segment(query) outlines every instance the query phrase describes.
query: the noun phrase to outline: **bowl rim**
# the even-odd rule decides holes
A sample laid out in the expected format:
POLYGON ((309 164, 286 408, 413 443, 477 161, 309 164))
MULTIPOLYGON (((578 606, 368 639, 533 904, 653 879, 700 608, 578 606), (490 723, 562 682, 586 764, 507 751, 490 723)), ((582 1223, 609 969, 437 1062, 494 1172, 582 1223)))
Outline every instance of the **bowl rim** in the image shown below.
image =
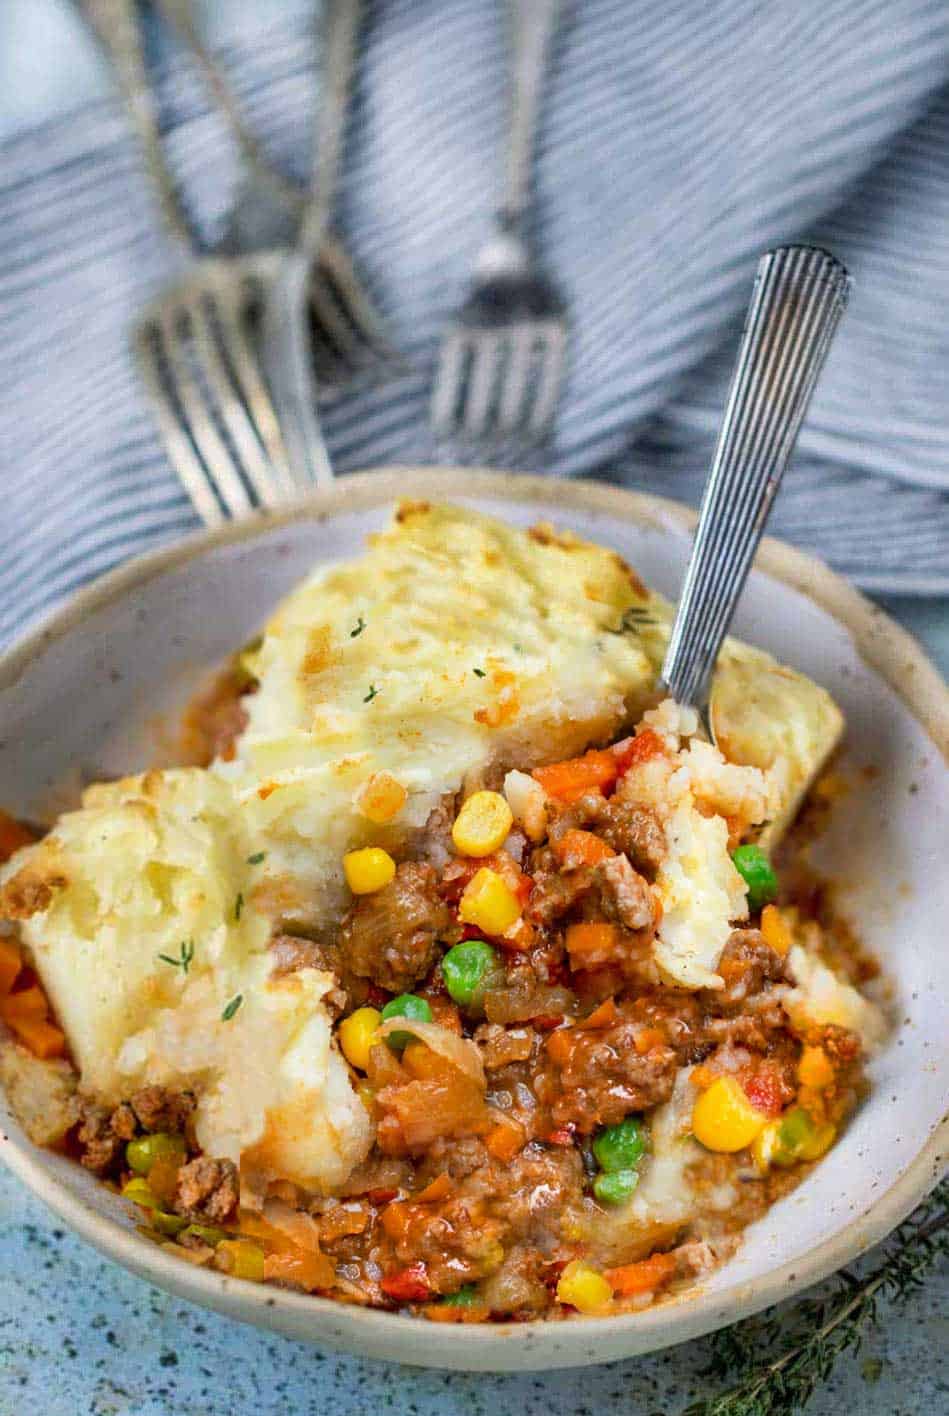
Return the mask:
MULTIPOLYGON (((292 1330, 302 1337, 306 1315, 315 1320, 312 1337, 354 1351, 432 1366, 510 1371, 503 1349, 517 1343, 531 1354, 517 1368, 581 1365, 654 1350, 699 1336, 785 1299, 855 1259, 898 1225, 940 1180, 949 1150, 949 1116, 945 1116, 893 1184, 864 1211, 803 1256, 712 1294, 700 1290, 642 1312, 566 1323, 465 1325, 453 1329, 453 1348, 418 1352, 419 1319, 242 1281, 185 1263, 107 1217, 63 1185, 19 1141, 0 1133, 0 1159, 62 1220, 106 1256, 184 1298, 243 1319, 279 1329, 270 1315, 279 1311, 297 1318, 292 1330), (595 1352, 598 1336, 614 1338, 603 1357, 595 1352)), ((279 509, 262 510, 238 522, 195 533, 126 562, 76 593, 0 655, 0 691, 14 686, 38 656, 96 612, 150 580, 222 546, 244 542, 283 526, 378 508, 405 499, 480 499, 533 504, 555 516, 573 511, 613 514, 647 528, 681 534, 692 530, 698 514, 683 503, 590 480, 564 481, 543 476, 469 469, 394 467, 350 474, 279 509)), ((772 538, 764 538, 754 566, 808 597, 848 632, 860 657, 893 688, 949 765, 949 688, 915 639, 817 558, 772 538)))

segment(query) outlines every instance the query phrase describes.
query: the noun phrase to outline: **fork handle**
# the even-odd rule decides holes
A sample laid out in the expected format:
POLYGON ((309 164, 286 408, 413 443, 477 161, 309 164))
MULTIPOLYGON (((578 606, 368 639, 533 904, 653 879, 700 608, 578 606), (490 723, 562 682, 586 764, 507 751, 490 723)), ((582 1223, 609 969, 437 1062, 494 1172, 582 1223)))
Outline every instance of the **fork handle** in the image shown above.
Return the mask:
POLYGON ((335 194, 348 114, 350 93, 357 54, 357 41, 362 18, 362 0, 325 0, 322 13, 323 89, 318 111, 311 180, 311 195, 301 224, 299 247, 312 257, 316 255, 324 239, 335 194))
POLYGON ((520 226, 529 199, 531 162, 543 83, 553 38, 562 10, 562 0, 512 0, 512 92, 506 168, 501 217, 506 227, 520 226))
POLYGON ((296 184, 270 165, 260 144, 245 123, 238 103, 224 71, 203 39, 195 19, 193 0, 156 0, 158 10, 187 48, 200 71, 218 111, 225 122, 235 143, 246 172, 271 189, 276 197, 292 210, 303 211, 304 193, 296 184))
POLYGON ((154 95, 148 74, 140 24, 134 0, 76 0, 115 70, 127 108, 143 150, 147 172, 158 199, 162 216, 168 230, 190 257, 198 247, 178 197, 177 184, 164 155, 154 95))
POLYGON ((789 246, 767 253, 760 261, 713 461, 704 492, 695 539, 661 675, 664 687, 677 701, 704 709, 714 664, 749 571, 818 376, 849 296, 850 280, 843 265, 824 251, 804 246, 789 246))

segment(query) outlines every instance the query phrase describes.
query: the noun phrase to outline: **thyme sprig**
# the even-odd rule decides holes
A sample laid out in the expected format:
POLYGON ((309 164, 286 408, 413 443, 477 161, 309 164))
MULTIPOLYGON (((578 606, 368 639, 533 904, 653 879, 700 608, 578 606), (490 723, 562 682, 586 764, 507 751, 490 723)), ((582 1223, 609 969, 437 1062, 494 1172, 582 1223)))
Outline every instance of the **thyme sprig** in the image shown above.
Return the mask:
POLYGON ((949 1257, 949 1178, 939 1185, 927 1201, 890 1236, 882 1262, 863 1278, 844 1270, 832 1278, 830 1291, 817 1298, 804 1299, 787 1311, 771 1310, 713 1335, 711 1360, 702 1377, 732 1380, 732 1385, 723 1393, 703 1398, 689 1406, 682 1416, 788 1416, 801 1411, 819 1386, 828 1378, 839 1355, 859 1349, 867 1329, 878 1321, 880 1300, 888 1300, 900 1306, 919 1290, 926 1276, 941 1258, 949 1257))
POLYGON ((181 943, 179 956, 175 957, 164 953, 158 953, 157 958, 176 969, 180 968, 183 974, 187 975, 194 956, 195 948, 193 940, 188 940, 181 943))

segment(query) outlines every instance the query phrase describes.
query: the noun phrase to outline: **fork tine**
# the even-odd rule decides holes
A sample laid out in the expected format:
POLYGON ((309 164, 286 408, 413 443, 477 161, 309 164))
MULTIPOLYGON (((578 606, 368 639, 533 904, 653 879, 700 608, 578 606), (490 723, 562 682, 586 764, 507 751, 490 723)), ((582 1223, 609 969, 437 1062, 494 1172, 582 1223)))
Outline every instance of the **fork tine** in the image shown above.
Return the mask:
POLYGON ((220 333, 238 390, 245 404, 258 438, 269 461, 278 497, 292 497, 300 491, 300 485, 294 474, 271 397, 261 376, 257 358, 249 337, 247 320, 249 292, 222 282, 217 306, 220 322, 220 333))
POLYGON ((457 426, 457 411, 463 392, 465 372, 470 353, 470 344, 463 332, 457 328, 446 335, 442 347, 433 390, 430 416, 431 426, 436 435, 447 435, 457 426))
POLYGON ((321 249, 320 262, 329 272, 349 319, 357 332, 378 356, 396 360, 400 357, 392 342, 386 325, 367 295, 345 250, 335 241, 327 240, 321 249))
POLYGON ((205 289, 197 291, 186 307, 190 333, 209 386, 215 398, 218 414, 239 457, 242 471, 262 504, 266 505, 276 500, 276 480, 256 429, 232 381, 232 375, 224 360, 212 320, 211 303, 220 328, 220 311, 215 292, 205 289))
POLYGON ((485 436, 488 432, 492 398, 497 385, 505 344, 504 338, 487 332, 479 332, 473 343, 473 354, 466 399, 462 415, 462 424, 466 436, 475 439, 485 436))
POLYGON ((333 288, 314 271, 311 281, 309 295, 310 304, 318 328, 327 335, 339 362, 346 366, 350 375, 369 359, 373 360, 377 357, 358 336, 341 311, 333 288))
POLYGON ((155 321, 147 317, 134 333, 133 346, 142 378, 152 403, 152 408, 170 460, 185 490, 202 520, 209 527, 220 525, 226 520, 206 467, 197 454, 182 421, 179 410, 171 400, 155 346, 162 341, 161 333, 155 321))
POLYGON ((539 333, 540 363, 537 390, 527 429, 532 437, 539 438, 547 429, 554 415, 564 371, 567 335, 564 323, 553 322, 539 333))
POLYGON ((169 378, 188 425, 188 430, 197 451, 205 465, 206 473, 230 516, 236 517, 252 510, 252 504, 231 452, 218 430, 204 393, 192 372, 187 347, 187 335, 183 336, 180 328, 182 317, 187 318, 189 312, 186 306, 171 304, 157 312, 157 320, 161 333, 169 378))
POLYGON ((525 422, 529 392, 529 377, 534 360, 535 334, 533 327, 529 326, 514 332, 511 336, 509 357, 502 386, 497 423, 499 435, 506 436, 513 434, 520 425, 525 422))

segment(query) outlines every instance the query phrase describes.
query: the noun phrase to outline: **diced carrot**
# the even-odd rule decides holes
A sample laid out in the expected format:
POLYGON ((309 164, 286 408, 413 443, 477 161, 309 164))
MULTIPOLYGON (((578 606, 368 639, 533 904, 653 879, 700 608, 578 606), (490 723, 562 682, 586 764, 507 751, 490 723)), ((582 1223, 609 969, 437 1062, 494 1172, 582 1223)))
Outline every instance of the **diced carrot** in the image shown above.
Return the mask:
POLYGON ((554 856, 561 865, 568 869, 575 869, 581 866, 594 866, 616 855, 609 845, 593 832, 577 829, 569 829, 558 839, 551 843, 554 856))
POLYGON ((37 984, 15 992, 8 993, 0 1002, 0 1014, 5 1022, 11 1025, 15 1019, 44 1019, 48 1017, 49 1009, 48 1001, 44 992, 37 984))
POLYGON ((14 944, 8 939, 0 938, 0 997, 4 996, 9 993, 11 988, 22 968, 22 956, 14 944))
POLYGON ((552 1032, 548 1037, 546 1043, 546 1048, 549 1056, 561 1067, 566 1063, 572 1053, 574 1038, 571 1029, 561 1028, 552 1032))
POLYGON ((646 1027, 637 1032, 634 1036, 634 1045, 636 1052, 640 1055, 646 1055, 653 1047, 660 1046, 665 1042, 665 1036, 662 1031, 656 1028, 646 1027))
POLYGON ((645 1260, 608 1270, 605 1275, 615 1294, 630 1296, 655 1290, 667 1283, 675 1272, 676 1261, 670 1254, 656 1253, 645 1260))
POLYGON ((598 1029, 610 1027, 616 1022, 618 1015, 614 999, 610 997, 601 1002, 583 1022, 583 1026, 589 1029, 598 1029))
POLYGON ((783 1092, 780 1079, 774 1070, 764 1068, 742 1083, 743 1090, 754 1108, 770 1118, 775 1119, 781 1114, 784 1104, 783 1092))
POLYGON ((485 1138, 485 1146, 494 1159, 503 1162, 508 1162, 524 1147, 526 1136, 522 1126, 515 1121, 507 1119, 497 1124, 485 1138))
POLYGON ((617 929, 613 924, 605 922, 578 922, 568 926, 566 933, 566 946, 572 968, 590 968, 610 961, 615 955, 617 944, 617 929))
POLYGON ((5 862, 18 850, 27 845, 34 843, 37 838, 32 831, 5 811, 0 810, 0 862, 5 862))
POLYGON ((654 730, 647 728, 634 737, 625 739, 613 745, 611 750, 618 764, 619 773, 622 774, 629 770, 631 766, 645 761, 664 752, 664 746, 662 740, 654 730))
POLYGON ((43 1019, 31 1017, 14 1017, 9 1020, 9 1026, 30 1051, 37 1057, 43 1060, 61 1056, 65 1053, 65 1036, 59 1028, 43 1019))
POLYGON ((403 1201, 396 1201, 387 1205, 385 1209, 381 1212, 380 1219, 382 1226, 388 1236, 397 1241, 403 1237, 412 1217, 411 1206, 403 1201))
POLYGON ((426 1305, 422 1310, 423 1316, 431 1321, 441 1323, 478 1323, 485 1322, 489 1315, 489 1308, 485 1305, 437 1303, 426 1305))
POLYGON ((264 1277, 294 1284, 309 1292, 319 1289, 330 1289, 335 1281, 335 1266, 327 1254, 295 1247, 286 1251, 267 1255, 264 1262, 264 1277))
POLYGON ((532 775, 540 784, 548 795, 566 804, 573 803, 588 792, 599 790, 612 786, 620 773, 616 757, 611 751, 592 750, 580 757, 534 769, 532 775))
POLYGON ((413 1203, 417 1204, 434 1203, 446 1198, 452 1193, 452 1184, 450 1176, 446 1172, 442 1172, 421 1191, 413 1196, 413 1203))

